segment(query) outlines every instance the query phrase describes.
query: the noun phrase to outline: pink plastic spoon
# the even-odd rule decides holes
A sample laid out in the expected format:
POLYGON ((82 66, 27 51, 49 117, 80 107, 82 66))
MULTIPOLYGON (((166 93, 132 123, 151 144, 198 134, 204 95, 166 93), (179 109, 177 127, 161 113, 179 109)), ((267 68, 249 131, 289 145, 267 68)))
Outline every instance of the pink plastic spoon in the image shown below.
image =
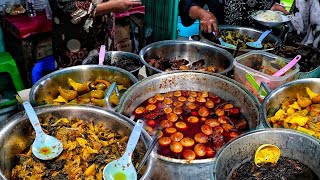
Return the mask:
POLYGON ((99 65, 103 65, 103 64, 105 57, 106 46, 105 45, 101 45, 99 53, 99 65))
POLYGON ((301 55, 297 55, 294 59, 292 59, 289 63, 274 74, 271 76, 278 77, 279 77, 286 73, 287 71, 297 64, 300 59, 301 59, 301 55))

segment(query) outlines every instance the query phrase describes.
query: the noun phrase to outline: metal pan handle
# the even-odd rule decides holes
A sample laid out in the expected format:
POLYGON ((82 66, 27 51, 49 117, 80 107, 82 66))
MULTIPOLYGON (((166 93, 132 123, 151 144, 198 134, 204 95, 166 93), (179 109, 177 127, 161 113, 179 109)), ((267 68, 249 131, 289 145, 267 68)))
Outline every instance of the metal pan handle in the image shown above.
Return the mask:
POLYGON ((111 83, 111 84, 106 92, 105 96, 104 98, 107 109, 112 111, 116 111, 116 108, 113 108, 110 101, 111 96, 113 93, 114 92, 115 92, 118 99, 120 98, 119 90, 118 89, 117 84, 118 83, 115 82, 111 83))

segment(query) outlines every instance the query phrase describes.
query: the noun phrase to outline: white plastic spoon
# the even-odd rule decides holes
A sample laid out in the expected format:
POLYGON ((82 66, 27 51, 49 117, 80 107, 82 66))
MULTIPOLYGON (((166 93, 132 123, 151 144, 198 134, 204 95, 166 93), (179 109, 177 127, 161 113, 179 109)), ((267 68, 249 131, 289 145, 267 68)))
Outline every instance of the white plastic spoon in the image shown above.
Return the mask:
POLYGON ((105 58, 106 46, 105 45, 101 45, 99 53, 99 65, 103 65, 104 60, 105 58))
POLYGON ((143 120, 138 120, 135 125, 129 138, 126 149, 125 153, 118 159, 111 162, 106 165, 103 171, 103 176, 104 180, 136 180, 137 178, 137 174, 136 170, 133 165, 131 159, 133 152, 137 144, 142 130, 143 124, 143 120))
POLYGON ((32 153, 38 158, 44 160, 48 160, 53 159, 59 156, 63 150, 63 146, 61 142, 56 138, 52 136, 45 134, 42 129, 38 118, 34 110, 31 105, 28 101, 26 101, 22 103, 24 107, 30 121, 36 133, 36 137, 32 145, 32 153))

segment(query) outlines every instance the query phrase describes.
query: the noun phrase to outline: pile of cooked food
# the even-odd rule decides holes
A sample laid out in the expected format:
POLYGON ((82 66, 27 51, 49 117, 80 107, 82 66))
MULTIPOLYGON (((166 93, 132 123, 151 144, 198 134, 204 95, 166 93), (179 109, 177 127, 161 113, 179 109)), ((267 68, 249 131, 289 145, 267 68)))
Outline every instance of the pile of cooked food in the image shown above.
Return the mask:
POLYGON ((134 112, 135 118, 144 120, 146 125, 145 128, 150 135, 154 135, 158 128, 162 129, 159 140, 158 154, 172 158, 190 160, 198 159, 213 158, 218 150, 227 142, 243 133, 249 129, 248 124, 240 112, 240 108, 236 107, 231 103, 222 99, 216 95, 212 93, 204 91, 192 91, 178 90, 176 91, 158 94, 148 99, 137 107, 134 112))
POLYGON ((188 60, 184 59, 178 59, 178 60, 174 58, 170 59, 162 57, 158 57, 160 58, 155 58, 148 60, 148 63, 152 66, 163 71, 182 70, 194 70, 205 71, 214 73, 223 71, 224 69, 218 67, 212 66, 205 66, 205 60, 203 59, 197 60, 196 62, 190 63, 188 60))
MULTIPOLYGON (((121 157, 126 148, 126 144, 128 140, 128 136, 121 135, 107 127, 101 122, 96 123, 76 118, 72 119, 62 118, 58 118, 54 116, 48 116, 48 117, 40 120, 41 126, 46 133, 55 137, 61 141, 63 145, 63 151, 61 155, 53 160, 43 161, 38 159, 33 155, 31 146, 26 149, 20 154, 18 154, 12 170, 12 179, 76 179, 91 179, 102 180, 103 169, 106 164, 121 157)), ((142 157, 142 154, 138 154, 135 150, 133 157, 133 162, 138 162, 138 158, 142 157)))
MULTIPOLYGON (((68 84, 70 85, 71 89, 65 89, 60 86, 56 88, 58 88, 58 95, 53 95, 52 93, 45 97, 42 101, 44 101, 44 104, 52 104, 56 105, 69 104, 89 104, 97 106, 104 107, 106 106, 104 99, 106 92, 109 87, 111 83, 111 82, 108 81, 103 79, 97 79, 83 83, 79 83, 70 78, 68 78, 68 84)), ((112 105, 117 105, 118 103, 118 98, 114 92, 110 97, 110 101, 112 105)), ((126 89, 127 88, 122 85, 117 85, 120 95, 123 94, 126 89)))
POLYGON ((317 49, 310 46, 303 45, 296 43, 290 43, 290 44, 283 46, 280 48, 272 52, 273 53, 282 57, 284 57, 288 59, 290 59, 294 58, 298 54, 302 56, 301 60, 297 63, 300 65, 300 71, 303 72, 309 72, 315 69, 320 66, 320 60, 319 62, 320 56, 320 51, 317 49))
MULTIPOLYGON (((247 46, 246 43, 247 42, 253 42, 257 40, 257 38, 250 37, 250 36, 246 34, 242 34, 237 31, 223 30, 220 33, 221 36, 224 41, 230 44, 232 44, 236 46, 238 45, 238 42, 242 42, 241 43, 240 49, 252 49, 252 48, 247 46)), ((274 48, 275 46, 276 45, 267 41, 269 40, 265 39, 262 43, 264 49, 274 48)))
POLYGON ((282 22, 282 18, 280 14, 276 11, 260 11, 259 14, 256 15, 256 19, 260 21, 269 22, 282 22))
POLYGON ((304 132, 315 137, 320 138, 320 94, 313 92, 310 88, 306 87, 305 92, 306 96, 301 93, 297 93, 296 98, 290 99, 289 98, 282 102, 280 109, 277 110, 275 114, 267 119, 271 126, 275 128, 288 128, 293 129, 304 132))
POLYGON ((272 179, 288 179, 292 180, 297 179, 314 180, 318 180, 317 176, 310 168, 298 161, 293 159, 284 157, 280 157, 277 163, 273 164, 274 163, 266 163, 260 166, 256 166, 252 158, 248 161, 242 164, 231 173, 230 180, 246 180, 251 179, 249 180, 272 179))
MULTIPOLYGON (((103 63, 104 65, 108 65, 118 67, 128 71, 132 71, 136 70, 142 66, 142 63, 138 60, 132 58, 126 57, 114 57, 111 55, 107 55, 103 63)), ((86 62, 87 60, 88 64, 98 64, 99 62, 99 54, 87 57, 86 62)))

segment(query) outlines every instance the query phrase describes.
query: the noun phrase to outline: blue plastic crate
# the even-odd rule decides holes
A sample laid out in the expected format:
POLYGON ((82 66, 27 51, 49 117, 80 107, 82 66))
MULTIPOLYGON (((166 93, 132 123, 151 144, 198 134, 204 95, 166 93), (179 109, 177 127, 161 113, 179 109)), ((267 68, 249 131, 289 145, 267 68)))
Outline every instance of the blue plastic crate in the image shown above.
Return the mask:
POLYGON ((199 33, 199 24, 200 24, 199 20, 196 20, 191 26, 187 27, 186 27, 182 25, 180 16, 178 16, 178 21, 177 26, 178 36, 185 37, 190 37, 192 35, 198 35, 199 33))

